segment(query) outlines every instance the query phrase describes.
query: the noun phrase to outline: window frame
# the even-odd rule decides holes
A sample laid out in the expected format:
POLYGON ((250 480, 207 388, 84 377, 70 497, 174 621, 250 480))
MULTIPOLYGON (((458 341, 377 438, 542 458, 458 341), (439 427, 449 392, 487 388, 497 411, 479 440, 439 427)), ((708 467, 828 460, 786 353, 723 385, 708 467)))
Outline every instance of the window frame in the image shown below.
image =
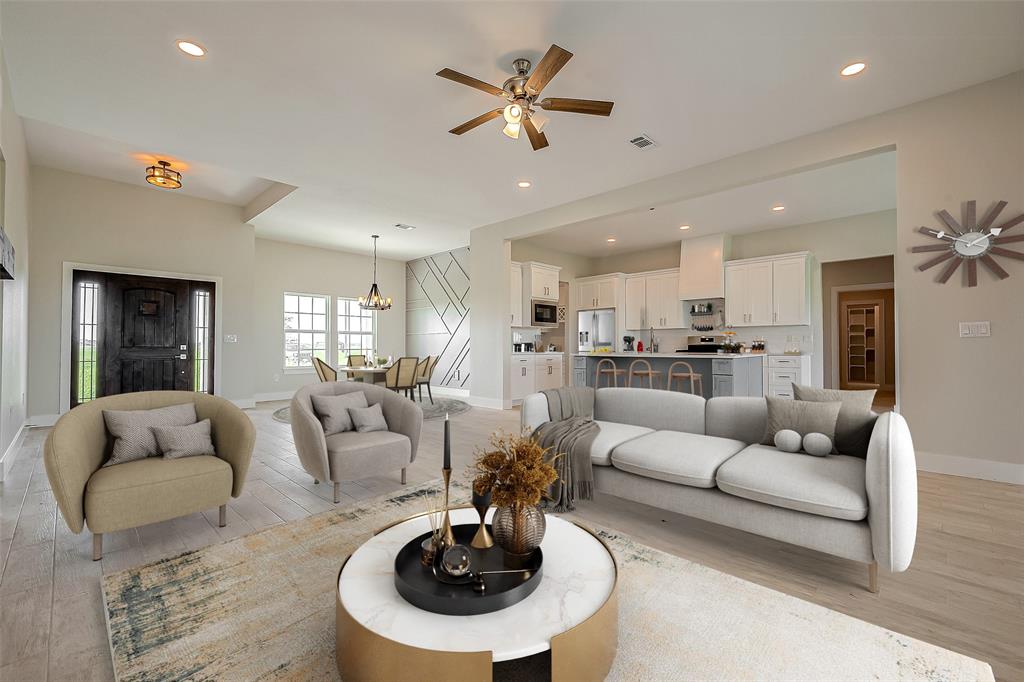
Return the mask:
MULTIPOLYGON (((350 335, 354 333, 365 336, 367 332, 352 332, 347 330, 343 331, 340 324, 341 310, 341 301, 352 302, 358 304, 358 297, 352 297, 339 295, 335 297, 336 311, 333 317, 335 328, 333 337, 335 345, 334 353, 334 357, 337 367, 347 366, 347 357, 345 364, 342 364, 341 350, 338 337, 343 333, 350 335)), ((377 311, 371 310, 364 310, 368 315, 353 316, 346 314, 345 317, 352 319, 361 319, 368 316, 371 320, 370 345, 368 352, 372 353, 376 351, 377 343, 377 311)))
MULTIPOLYGON (((282 372, 286 374, 312 374, 316 372, 312 360, 316 353, 315 342, 311 354, 310 364, 306 366, 301 365, 293 366, 288 366, 288 356, 287 341, 289 333, 300 334, 306 333, 315 334, 324 334, 324 358, 325 362, 329 356, 329 346, 332 330, 332 309, 331 302, 333 297, 329 294, 289 291, 285 290, 281 295, 282 347, 282 372), (325 327, 322 331, 311 328, 305 330, 300 323, 293 329, 288 329, 284 318, 290 313, 286 308, 286 301, 289 296, 300 297, 317 298, 325 300, 325 327)), ((319 315, 319 313, 301 313, 301 302, 298 309, 293 313, 297 315, 314 314, 319 315)), ((299 362, 301 362, 301 346, 299 362)))

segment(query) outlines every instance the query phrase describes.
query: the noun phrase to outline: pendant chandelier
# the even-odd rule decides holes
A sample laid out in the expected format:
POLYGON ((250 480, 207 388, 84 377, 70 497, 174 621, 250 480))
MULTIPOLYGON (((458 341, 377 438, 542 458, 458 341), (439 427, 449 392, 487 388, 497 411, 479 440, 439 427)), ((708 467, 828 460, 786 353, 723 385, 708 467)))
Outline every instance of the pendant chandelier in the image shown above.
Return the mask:
POLYGON ((367 310, 376 310, 380 311, 389 310, 392 306, 392 299, 383 297, 380 292, 376 281, 377 275, 377 239, 379 239, 379 235, 372 235, 373 243, 373 280, 367 296, 359 298, 359 302, 360 308, 367 310))
POLYGON ((177 189, 182 187, 181 177, 181 173, 170 168, 170 163, 166 161, 160 160, 157 165, 150 166, 146 170, 146 181, 151 184, 167 189, 177 189))

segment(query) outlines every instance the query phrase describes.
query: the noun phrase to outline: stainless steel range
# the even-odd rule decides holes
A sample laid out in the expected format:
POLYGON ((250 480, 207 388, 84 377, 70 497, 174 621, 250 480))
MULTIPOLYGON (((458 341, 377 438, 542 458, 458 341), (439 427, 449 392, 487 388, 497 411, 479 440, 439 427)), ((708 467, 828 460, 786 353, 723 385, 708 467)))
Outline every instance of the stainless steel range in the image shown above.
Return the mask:
POLYGON ((691 336, 687 337, 687 348, 678 350, 675 352, 686 353, 717 353, 722 347, 725 340, 725 336, 715 335, 710 335, 706 336, 691 336))

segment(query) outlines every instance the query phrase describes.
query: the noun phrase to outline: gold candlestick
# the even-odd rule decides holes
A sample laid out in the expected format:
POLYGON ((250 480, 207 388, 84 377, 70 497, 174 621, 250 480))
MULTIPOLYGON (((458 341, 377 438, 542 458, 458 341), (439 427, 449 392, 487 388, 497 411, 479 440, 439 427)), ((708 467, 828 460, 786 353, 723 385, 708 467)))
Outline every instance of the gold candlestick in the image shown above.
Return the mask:
POLYGON ((452 471, 451 468, 443 468, 442 471, 444 482, 444 509, 441 528, 441 543, 444 548, 448 548, 456 545, 449 514, 449 492, 450 480, 452 471))

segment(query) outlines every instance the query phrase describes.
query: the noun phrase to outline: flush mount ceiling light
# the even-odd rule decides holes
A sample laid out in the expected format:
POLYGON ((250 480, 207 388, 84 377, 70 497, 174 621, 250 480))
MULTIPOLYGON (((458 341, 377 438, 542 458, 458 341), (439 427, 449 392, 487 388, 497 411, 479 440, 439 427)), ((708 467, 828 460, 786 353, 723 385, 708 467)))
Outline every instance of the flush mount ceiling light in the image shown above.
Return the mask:
POLYGON ((863 72, 866 68, 866 64, 862 62, 854 62, 843 67, 840 72, 840 75, 844 77, 850 77, 855 76, 863 72))
POLYGON ((524 189, 529 188, 532 186, 532 182, 527 180, 522 180, 517 182, 517 187, 524 189))
POLYGON ((691 226, 689 225, 682 225, 678 228, 681 230, 687 230, 691 229, 691 226))
POLYGON ((146 170, 146 181, 156 186, 167 189, 177 189, 182 187, 181 177, 181 173, 170 168, 170 163, 166 161, 160 160, 157 165, 149 166, 146 170))
POLYGON ((178 40, 176 43, 178 49, 192 57, 200 58, 205 56, 206 52, 205 48, 195 42, 184 40, 178 40))
POLYGON ((614 243, 616 242, 616 238, 612 237, 606 239, 607 243, 614 243))
POLYGON ((359 297, 359 307, 366 310, 372 310, 383 311, 391 309, 392 305, 392 299, 381 295, 376 279, 377 269, 377 241, 380 235, 372 235, 373 243, 373 277, 371 286, 366 297, 359 297))
POLYGON ((771 209, 772 211, 777 213, 785 210, 785 206, 783 205, 774 205, 771 209))
POLYGON ((416 229, 416 227, 411 225, 399 223, 394 225, 395 228, 405 231, 410 231, 416 229))

